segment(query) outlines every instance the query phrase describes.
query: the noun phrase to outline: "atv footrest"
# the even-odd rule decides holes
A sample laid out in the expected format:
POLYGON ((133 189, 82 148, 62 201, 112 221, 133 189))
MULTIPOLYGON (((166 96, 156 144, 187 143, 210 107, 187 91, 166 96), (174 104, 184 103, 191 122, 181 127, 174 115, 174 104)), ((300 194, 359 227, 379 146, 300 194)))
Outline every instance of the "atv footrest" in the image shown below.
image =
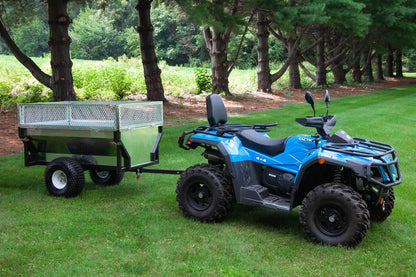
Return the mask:
POLYGON ((285 197, 277 196, 269 193, 267 188, 260 185, 254 185, 250 186, 241 188, 241 203, 244 204, 259 206, 268 208, 276 210, 290 212, 290 199, 285 197))
POLYGON ((270 208, 279 210, 290 211, 290 199, 288 198, 274 196, 270 196, 266 198, 265 198, 263 202, 263 205, 270 208))

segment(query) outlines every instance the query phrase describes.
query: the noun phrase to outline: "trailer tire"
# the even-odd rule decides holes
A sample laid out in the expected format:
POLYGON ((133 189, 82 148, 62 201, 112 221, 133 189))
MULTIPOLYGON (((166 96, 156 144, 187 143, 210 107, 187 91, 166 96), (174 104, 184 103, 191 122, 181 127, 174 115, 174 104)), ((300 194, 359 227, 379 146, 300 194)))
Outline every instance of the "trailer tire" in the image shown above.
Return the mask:
POLYGON ((384 198, 384 202, 383 205, 377 205, 370 208, 369 207, 370 216, 370 220, 378 222, 382 222, 386 220, 388 218, 392 211, 394 207, 395 196, 394 193, 393 188, 389 188, 387 192, 387 196, 384 198))
POLYGON ((183 172, 178 180, 176 191, 177 195, 176 199, 185 217, 189 217, 202 222, 222 222, 230 210, 233 202, 233 190, 230 177, 229 177, 228 173, 213 165, 205 164, 199 164, 188 168, 183 172))
POLYGON ((124 172, 122 171, 118 172, 115 170, 89 170, 89 173, 90 177, 95 184, 105 185, 106 186, 110 186, 118 184, 121 182, 124 176, 124 172))
POLYGON ((309 192, 303 201, 300 213, 300 221, 304 232, 311 241, 323 244, 334 245, 341 245, 349 247, 353 247, 359 244, 365 236, 370 225, 369 214, 366 203, 356 191, 346 185, 334 183, 327 183, 319 186, 309 192))
POLYGON ((46 187, 50 194, 55 196, 72 197, 79 195, 82 191, 84 187, 85 183, 85 179, 83 169, 79 163, 73 159, 69 158, 58 158, 50 162, 45 171, 45 181, 46 187))

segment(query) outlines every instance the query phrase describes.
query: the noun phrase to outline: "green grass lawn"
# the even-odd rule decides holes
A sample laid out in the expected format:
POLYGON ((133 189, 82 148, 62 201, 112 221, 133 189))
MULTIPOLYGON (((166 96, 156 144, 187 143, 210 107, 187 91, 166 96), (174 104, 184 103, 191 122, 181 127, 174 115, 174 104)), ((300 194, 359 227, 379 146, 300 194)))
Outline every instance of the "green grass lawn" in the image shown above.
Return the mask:
MULTIPOLYGON (((395 188, 396 202, 392 215, 383 223, 372 223, 368 232, 362 243, 353 249, 317 245, 307 241, 299 223, 299 208, 291 214, 279 213, 259 208, 236 205, 222 224, 204 224, 183 217, 175 200, 175 189, 178 176, 171 175, 143 174, 137 183, 134 173, 127 173, 120 186, 104 187, 93 184, 88 177, 85 189, 80 196, 68 199, 52 197, 47 192, 43 181, 44 167, 40 166, 24 168, 22 154, 0 157, 0 276, 131 276, 135 275, 158 276, 398 276, 416 276, 416 270, 416 172, 416 85, 390 89, 365 95, 336 99, 331 102, 330 112, 337 115, 338 123, 333 132, 341 128, 353 135, 392 144, 397 149, 404 182, 395 188)), ((313 133, 313 129, 303 127, 294 122, 294 118, 312 114, 308 105, 288 105, 283 109, 230 117, 229 122, 256 123, 278 121, 280 126, 274 127, 270 135, 279 138, 300 133, 313 133)), ((177 147, 176 142, 182 131, 192 129, 194 125, 166 126, 160 149, 160 168, 183 169, 195 163, 203 162, 199 151, 185 151, 177 147)), ((324 112, 325 104, 320 102, 315 104, 319 114, 324 112)))

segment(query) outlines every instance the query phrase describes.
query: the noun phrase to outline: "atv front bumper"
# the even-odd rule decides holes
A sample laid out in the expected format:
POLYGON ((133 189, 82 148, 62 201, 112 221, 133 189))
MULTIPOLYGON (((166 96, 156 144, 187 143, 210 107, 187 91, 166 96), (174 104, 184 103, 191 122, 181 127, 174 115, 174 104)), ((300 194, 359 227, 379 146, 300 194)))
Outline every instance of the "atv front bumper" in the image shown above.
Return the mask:
POLYGON ((354 144, 330 143, 322 146, 324 150, 342 153, 357 158, 348 161, 348 165, 354 169, 359 175, 365 178, 370 182, 385 188, 388 188, 400 184, 402 180, 402 176, 400 171, 397 154, 393 147, 387 144, 360 138, 354 138, 354 144))

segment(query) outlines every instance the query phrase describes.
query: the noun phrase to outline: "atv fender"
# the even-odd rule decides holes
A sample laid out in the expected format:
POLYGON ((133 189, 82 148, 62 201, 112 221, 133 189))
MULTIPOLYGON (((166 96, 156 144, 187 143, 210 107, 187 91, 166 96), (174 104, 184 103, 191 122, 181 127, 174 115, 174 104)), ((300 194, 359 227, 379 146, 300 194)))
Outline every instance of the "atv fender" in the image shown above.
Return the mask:
MULTIPOLYGON (((358 162, 352 160, 348 160, 348 162, 343 161, 339 159, 334 159, 329 157, 325 155, 319 155, 312 158, 303 164, 300 169, 296 177, 293 189, 291 194, 291 198, 292 208, 294 208, 296 204, 295 203, 296 200, 307 172, 309 172, 312 167, 318 165, 325 166, 329 165, 335 167, 349 169, 353 172, 358 176, 364 178, 368 180, 371 174, 371 165, 366 163, 358 162)), ((314 185, 320 185, 319 183, 314 185)), ((312 187, 308 189, 314 189, 312 187)))
POLYGON ((241 204, 241 188, 253 185, 261 185, 261 174, 260 170, 257 170, 252 161, 247 160, 232 162, 229 153, 224 145, 221 141, 215 141, 192 137, 192 142, 189 146, 194 149, 199 146, 206 148, 209 146, 214 147, 218 150, 220 154, 224 161, 226 168, 232 179, 233 186, 235 194, 236 202, 241 204))

